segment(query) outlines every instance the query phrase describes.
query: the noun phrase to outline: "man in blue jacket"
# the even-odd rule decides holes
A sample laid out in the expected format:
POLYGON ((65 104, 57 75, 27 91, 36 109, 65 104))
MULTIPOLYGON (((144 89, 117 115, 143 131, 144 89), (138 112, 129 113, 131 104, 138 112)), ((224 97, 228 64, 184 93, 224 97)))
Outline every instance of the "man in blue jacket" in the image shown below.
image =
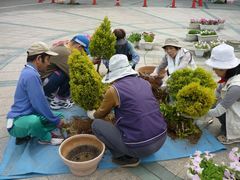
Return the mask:
POLYGON ((58 54, 50 50, 46 44, 42 42, 35 42, 28 50, 27 63, 23 69, 20 75, 14 97, 14 103, 11 108, 10 112, 7 115, 7 128, 10 135, 16 137, 16 144, 20 144, 27 141, 32 137, 38 138, 40 144, 46 144, 59 145, 64 139, 51 138, 51 131, 58 127, 61 127, 64 123, 63 119, 61 114, 53 114, 50 109, 47 99, 45 97, 39 72, 45 71, 49 64, 49 60, 50 56, 54 56, 58 55, 58 54))

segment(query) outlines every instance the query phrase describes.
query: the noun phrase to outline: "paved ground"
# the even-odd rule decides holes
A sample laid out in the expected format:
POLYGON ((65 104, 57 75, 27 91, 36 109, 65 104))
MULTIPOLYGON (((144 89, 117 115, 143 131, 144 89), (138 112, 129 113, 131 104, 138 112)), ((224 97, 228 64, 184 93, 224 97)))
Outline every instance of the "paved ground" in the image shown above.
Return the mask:
MULTIPOLYGON (((190 18, 221 18, 226 19, 225 28, 218 33, 220 38, 240 40, 240 4, 239 0, 232 4, 213 4, 205 1, 202 8, 191 9, 191 1, 186 0, 176 1, 177 8, 168 8, 171 3, 169 0, 154 0, 148 1, 148 8, 142 7, 144 1, 134 0, 129 1, 125 0, 121 1, 121 7, 114 6, 115 1, 97 0, 97 6, 91 5, 91 1, 84 0, 80 1, 80 5, 66 5, 52 4, 47 1, 40 4, 30 0, 0 0, 0 38, 1 42, 0 47, 0 108, 0 159, 2 158, 5 146, 8 139, 8 135, 5 126, 5 117, 13 101, 14 92, 19 73, 26 61, 26 50, 33 41, 44 41, 49 44, 59 40, 69 39, 77 33, 87 33, 92 34, 97 26, 100 24, 104 16, 108 16, 112 23, 112 28, 124 28, 128 33, 133 32, 153 31, 156 35, 156 45, 152 51, 146 52, 141 48, 137 50, 141 56, 141 60, 137 68, 146 65, 157 65, 164 53, 160 46, 166 37, 174 37, 179 39, 183 45, 192 50, 192 43, 184 41, 185 36, 190 18)), ((161 179, 165 180, 186 178, 186 170, 184 166, 187 160, 186 158, 176 160, 166 161, 140 166, 132 169, 125 169, 121 168, 110 170, 98 170, 93 175, 83 178, 79 178, 75 177, 70 174, 63 175, 33 178, 32 179, 46 180, 63 179, 157 179, 161 179)), ((219 124, 217 121, 208 128, 214 135, 218 133, 219 124)), ((226 159, 227 151, 218 153, 216 158, 219 162, 226 159)), ((204 66, 204 62, 205 58, 195 58, 199 66, 204 66)), ((234 146, 240 146, 236 144, 228 147, 228 149, 234 146)), ((236 54, 240 58, 239 50, 236 54)), ((106 70, 102 67, 103 74, 106 70)))

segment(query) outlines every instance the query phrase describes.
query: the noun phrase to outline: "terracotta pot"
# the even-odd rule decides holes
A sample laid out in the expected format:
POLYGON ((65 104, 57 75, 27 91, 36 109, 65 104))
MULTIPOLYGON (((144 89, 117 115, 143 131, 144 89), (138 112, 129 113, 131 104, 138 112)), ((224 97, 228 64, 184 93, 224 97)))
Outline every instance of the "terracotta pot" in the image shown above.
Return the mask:
POLYGON ((70 168, 70 170, 74 175, 79 176, 84 176, 92 174, 97 168, 98 165, 103 155, 105 150, 105 146, 96 136, 88 134, 78 134, 80 135, 75 135, 67 139, 60 145, 59 150, 59 154, 62 159, 66 165, 70 168), (94 158, 89 160, 78 162, 67 159, 67 157, 71 151, 80 146, 90 146, 98 149, 100 153, 94 158))

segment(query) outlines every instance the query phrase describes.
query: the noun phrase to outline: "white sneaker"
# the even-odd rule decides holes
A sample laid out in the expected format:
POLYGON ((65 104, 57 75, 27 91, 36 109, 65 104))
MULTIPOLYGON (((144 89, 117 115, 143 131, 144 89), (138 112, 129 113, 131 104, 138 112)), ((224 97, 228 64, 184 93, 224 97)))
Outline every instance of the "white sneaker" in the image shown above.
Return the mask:
POLYGON ((54 110, 63 109, 63 108, 65 109, 70 108, 72 107, 74 103, 69 100, 69 99, 64 100, 58 99, 56 96, 50 103, 50 108, 54 110))
POLYGON ((55 145, 53 146, 59 145, 65 140, 61 138, 52 138, 50 142, 48 141, 46 141, 38 140, 38 143, 44 145, 55 145))

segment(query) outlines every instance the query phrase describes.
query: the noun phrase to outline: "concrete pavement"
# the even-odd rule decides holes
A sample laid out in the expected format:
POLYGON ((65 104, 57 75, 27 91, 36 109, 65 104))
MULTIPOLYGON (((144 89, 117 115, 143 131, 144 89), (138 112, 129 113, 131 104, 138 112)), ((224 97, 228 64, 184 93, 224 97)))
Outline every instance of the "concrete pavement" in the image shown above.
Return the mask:
MULTIPOLYGON (((20 72, 26 61, 26 49, 35 41, 43 41, 50 44, 59 40, 69 39, 78 33, 87 33, 92 34, 97 26, 99 25, 105 16, 108 16, 112 24, 112 28, 123 28, 129 33, 136 32, 150 31, 156 33, 156 45, 152 51, 144 51, 142 47, 137 50, 141 56, 140 62, 135 69, 145 65, 156 65, 160 62, 161 58, 164 53, 160 46, 166 37, 174 37, 179 39, 183 45, 189 49, 193 49, 192 43, 184 41, 188 25, 191 18, 221 18, 226 20, 225 28, 218 32, 220 38, 240 40, 240 4, 239 0, 232 4, 213 4, 205 1, 202 8, 191 9, 191 1, 186 0, 176 1, 177 8, 168 8, 172 1, 166 0, 154 0, 148 1, 148 8, 142 7, 144 1, 133 0, 129 1, 123 0, 120 7, 114 7, 115 1, 98 0, 95 6, 91 5, 92 1, 82 0, 79 5, 68 5, 52 4, 47 1, 43 3, 37 3, 31 0, 13 0, 9 2, 8 0, 0 0, 0 38, 1 42, 0 47, 0 108, 0 159, 2 159, 5 146, 8 139, 8 134, 5 128, 5 117, 11 106, 16 85, 20 72)), ((109 170, 97 170, 93 175, 83 178, 75 177, 70 174, 32 178, 41 180, 68 179, 72 180, 77 179, 159 179, 165 180, 186 178, 186 169, 184 166, 188 158, 176 159, 178 160, 165 161, 144 165, 131 169, 125 169, 121 168, 109 170)), ((227 151, 217 153, 216 159, 220 162, 227 159, 227 151)), ((219 122, 215 122, 208 128, 212 133, 218 134, 219 122)), ((205 58, 198 58, 194 57, 198 65, 207 68, 204 65, 205 58)), ((106 71, 102 65, 101 67, 102 74, 106 71)), ((240 144, 228 146, 229 149, 240 144)), ((240 58, 239 50, 236 54, 240 58)))

